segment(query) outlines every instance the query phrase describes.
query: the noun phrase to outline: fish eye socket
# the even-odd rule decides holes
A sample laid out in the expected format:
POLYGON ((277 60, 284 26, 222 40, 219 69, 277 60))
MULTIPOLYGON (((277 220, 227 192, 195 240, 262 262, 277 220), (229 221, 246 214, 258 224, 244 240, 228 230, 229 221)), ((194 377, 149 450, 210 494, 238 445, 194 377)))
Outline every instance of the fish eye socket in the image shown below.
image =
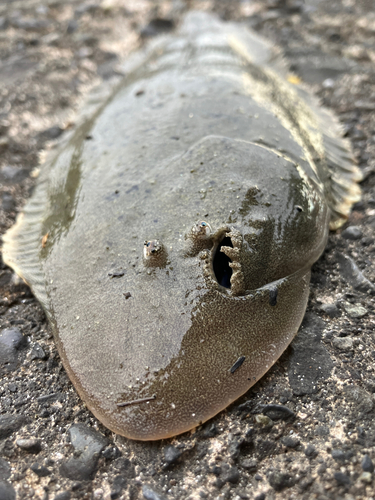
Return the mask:
POLYGON ((303 208, 300 206, 298 205, 295 207, 298 212, 303 212, 303 208))

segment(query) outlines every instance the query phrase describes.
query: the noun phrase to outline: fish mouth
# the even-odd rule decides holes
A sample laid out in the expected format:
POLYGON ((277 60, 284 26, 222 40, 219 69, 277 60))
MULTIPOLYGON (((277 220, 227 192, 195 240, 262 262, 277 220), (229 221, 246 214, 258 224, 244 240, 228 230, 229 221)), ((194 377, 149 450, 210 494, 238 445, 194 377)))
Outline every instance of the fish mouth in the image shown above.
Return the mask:
POLYGON ((217 231, 213 239, 213 246, 208 256, 209 266, 209 271, 211 282, 215 283, 219 290, 223 292, 229 293, 234 296, 245 295, 245 286, 244 277, 241 265, 241 258, 243 242, 242 233, 234 228, 225 227, 217 231))
POLYGON ((221 240, 217 242, 212 251, 212 268, 213 276, 216 280, 219 285, 227 289, 231 289, 231 279, 233 271, 231 266, 232 260, 222 249, 225 248, 233 248, 233 244, 231 239, 229 235, 224 235, 221 240))

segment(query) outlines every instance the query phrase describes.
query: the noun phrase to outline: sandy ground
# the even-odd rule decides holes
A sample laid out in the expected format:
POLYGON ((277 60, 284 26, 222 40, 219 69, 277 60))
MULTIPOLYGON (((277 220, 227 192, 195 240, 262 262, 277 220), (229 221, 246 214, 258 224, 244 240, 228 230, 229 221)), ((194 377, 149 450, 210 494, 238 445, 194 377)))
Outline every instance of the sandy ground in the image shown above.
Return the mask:
POLYGON ((62 366, 42 310, 26 285, 20 283, 4 264, 0 269, 0 499, 174 499, 374 499, 373 461, 375 457, 374 299, 375 159, 375 2, 367 0, 212 1, 165 2, 110 0, 86 2, 75 0, 4 0, 0 6, 0 232, 10 228, 34 186, 41 151, 48 149, 74 124, 76 111, 93 86, 105 80, 110 86, 123 75, 121 63, 130 52, 161 31, 172 29, 185 9, 195 8, 218 12, 221 17, 242 22, 282 47, 291 69, 329 107, 337 112, 364 176, 362 201, 356 204, 346 226, 331 235, 325 252, 314 268, 307 317, 296 340, 264 378, 232 406, 195 431, 170 440, 153 443, 136 443, 112 434, 95 419, 76 394, 62 366))

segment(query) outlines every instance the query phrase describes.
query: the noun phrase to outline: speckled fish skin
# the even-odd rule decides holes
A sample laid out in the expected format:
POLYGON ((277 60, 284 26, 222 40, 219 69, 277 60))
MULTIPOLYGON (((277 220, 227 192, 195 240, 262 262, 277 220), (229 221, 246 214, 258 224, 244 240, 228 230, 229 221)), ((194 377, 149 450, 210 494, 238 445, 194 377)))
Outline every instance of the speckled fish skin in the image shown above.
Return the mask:
POLYGON ((177 35, 158 42, 139 67, 134 68, 104 106, 74 134, 57 157, 45 167, 36 191, 14 229, 5 237, 4 260, 28 282, 46 310, 63 363, 77 391, 97 418, 113 431, 133 439, 152 440, 170 437, 200 425, 246 392, 274 364, 298 331, 308 301, 310 269, 324 249, 333 210, 329 208, 330 183, 322 137, 314 113, 292 88, 272 71, 270 48, 254 36, 202 13, 189 17, 177 35), (121 270, 123 276, 109 276, 121 270))

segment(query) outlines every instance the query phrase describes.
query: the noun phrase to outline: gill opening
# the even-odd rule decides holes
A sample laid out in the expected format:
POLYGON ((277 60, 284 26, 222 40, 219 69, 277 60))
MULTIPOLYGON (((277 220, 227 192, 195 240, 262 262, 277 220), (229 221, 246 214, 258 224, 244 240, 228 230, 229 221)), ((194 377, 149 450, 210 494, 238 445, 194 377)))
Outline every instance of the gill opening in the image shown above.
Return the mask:
POLYGON ((231 283, 232 269, 229 264, 233 261, 223 252, 221 250, 222 247, 229 247, 234 248, 230 237, 226 235, 222 240, 218 246, 215 253, 213 260, 213 269, 215 277, 218 283, 222 286, 229 289, 231 288, 231 283))

